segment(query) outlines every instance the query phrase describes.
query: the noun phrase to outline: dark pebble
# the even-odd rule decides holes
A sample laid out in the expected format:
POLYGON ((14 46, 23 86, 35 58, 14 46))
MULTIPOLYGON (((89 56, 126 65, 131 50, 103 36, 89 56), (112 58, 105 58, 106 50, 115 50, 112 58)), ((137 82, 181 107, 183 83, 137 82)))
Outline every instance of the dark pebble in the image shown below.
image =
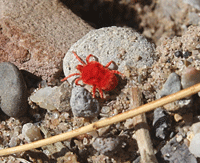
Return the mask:
POLYGON ((177 51, 173 54, 177 57, 181 57, 182 58, 183 57, 183 53, 181 51, 177 51))
POLYGON ((183 52, 183 57, 186 58, 187 58, 192 55, 192 53, 188 51, 187 50, 184 54, 183 52))
POLYGON ((8 62, 3 62, 1 63, 0 64, 0 77, 1 75, 0 82, 0 97, 1 101, 0 106, 3 112, 7 115, 13 117, 19 117, 25 114, 27 110, 27 89, 22 75, 18 68, 13 64, 8 62))
POLYGON ((165 140, 169 134, 169 130, 171 126, 168 113, 163 109, 161 108, 156 108, 158 109, 154 110, 153 128, 155 136, 154 134, 154 136, 159 139, 165 140))

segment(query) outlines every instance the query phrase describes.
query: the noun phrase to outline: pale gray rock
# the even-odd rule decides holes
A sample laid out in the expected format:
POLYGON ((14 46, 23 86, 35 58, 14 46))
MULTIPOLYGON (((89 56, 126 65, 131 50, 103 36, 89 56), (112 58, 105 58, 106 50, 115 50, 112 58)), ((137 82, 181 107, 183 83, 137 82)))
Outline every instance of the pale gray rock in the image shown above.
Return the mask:
POLYGON ((31 123, 26 123, 25 125, 24 123, 22 130, 22 134, 25 139, 28 143, 30 143, 34 141, 36 141, 42 139, 42 136, 39 128, 38 127, 31 123))
POLYGON ((158 93, 157 98, 161 98, 161 97, 169 95, 177 92, 181 90, 181 81, 179 75, 178 75, 175 73, 171 73, 166 81, 163 86, 162 90, 158 93))
POLYGON ((98 115, 100 110, 100 106, 98 100, 94 98, 92 98, 92 95, 84 88, 79 86, 75 86, 72 90, 72 94, 71 96, 70 103, 73 115, 77 117, 84 117, 89 118, 94 117, 98 115))
MULTIPOLYGON (((112 26, 114 27, 108 27, 95 30, 91 31, 73 45, 66 54, 63 61, 63 69, 65 76, 75 73, 80 72, 76 68, 77 65, 81 64, 74 55, 71 51, 75 51, 80 58, 84 61, 86 61, 86 57, 90 54, 92 54, 96 57, 95 59, 103 65, 105 66, 109 61, 113 60, 116 64, 116 65, 111 64, 109 67, 111 69, 116 69, 123 73, 125 66, 140 68, 145 66, 149 67, 153 64, 156 57, 154 53, 154 45, 148 42, 146 38, 141 35, 130 28, 120 27, 112 26)), ((69 82, 71 82, 78 76, 75 76, 68 79, 69 82)))
POLYGON ((0 63, 0 77, 1 75, 0 82, 0 106, 3 112, 9 116, 14 117, 19 117, 25 114, 27 110, 28 107, 27 102, 27 88, 25 82, 21 73, 17 67, 13 64, 8 62, 4 62, 0 63))
POLYGON ((30 100, 38 105, 42 108, 49 110, 67 111, 71 110, 70 109, 70 100, 71 88, 67 82, 64 82, 61 86, 49 87, 45 87, 40 89, 33 93, 32 94, 30 97, 30 100))
POLYGON ((200 133, 196 133, 198 134, 195 134, 190 143, 189 149, 191 153, 197 157, 200 157, 200 133))
POLYGON ((198 123, 194 123, 191 128, 194 133, 195 134, 200 133, 200 122, 196 122, 198 123))

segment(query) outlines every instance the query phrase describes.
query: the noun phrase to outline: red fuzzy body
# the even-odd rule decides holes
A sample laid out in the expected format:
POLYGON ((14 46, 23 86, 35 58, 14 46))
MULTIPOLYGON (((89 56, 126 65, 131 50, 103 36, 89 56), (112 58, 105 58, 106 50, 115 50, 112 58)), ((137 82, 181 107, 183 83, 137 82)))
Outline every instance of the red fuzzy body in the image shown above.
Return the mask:
POLYGON ((66 80, 70 77, 76 75, 80 75, 80 77, 75 80, 75 82, 78 86, 79 85, 77 81, 82 80, 84 84, 92 85, 93 87, 93 97, 95 97, 95 93, 96 89, 99 89, 100 95, 102 99, 103 97, 103 95, 102 90, 109 91, 113 90, 118 84, 118 81, 116 76, 115 75, 115 74, 119 74, 123 75, 121 73, 115 70, 111 70, 107 68, 113 61, 110 61, 105 67, 98 62, 96 61, 89 61, 89 58, 94 55, 91 55, 87 56, 86 60, 87 64, 80 59, 75 52, 73 52, 75 56, 83 65, 78 65, 76 68, 81 72, 79 73, 72 74, 65 78, 60 81, 62 81, 66 80))

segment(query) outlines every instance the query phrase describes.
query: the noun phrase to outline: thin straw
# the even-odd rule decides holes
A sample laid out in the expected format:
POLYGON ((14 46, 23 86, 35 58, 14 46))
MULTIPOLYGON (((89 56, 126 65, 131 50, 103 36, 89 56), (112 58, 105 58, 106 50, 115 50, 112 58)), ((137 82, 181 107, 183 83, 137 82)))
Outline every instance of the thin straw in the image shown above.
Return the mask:
POLYGON ((91 124, 65 133, 48 138, 33 142, 33 143, 18 146, 10 148, 0 150, 0 156, 7 155, 15 153, 24 151, 29 150, 43 146, 61 141, 67 140, 67 139, 75 137, 82 134, 96 130, 102 127, 104 127, 115 123, 123 121, 127 119, 135 116, 152 110, 156 108, 177 100, 179 100, 185 97, 190 96, 200 91, 200 84, 197 84, 193 86, 178 92, 162 98, 158 100, 149 103, 136 108, 132 109, 128 111, 109 118, 99 121, 95 122, 91 124))

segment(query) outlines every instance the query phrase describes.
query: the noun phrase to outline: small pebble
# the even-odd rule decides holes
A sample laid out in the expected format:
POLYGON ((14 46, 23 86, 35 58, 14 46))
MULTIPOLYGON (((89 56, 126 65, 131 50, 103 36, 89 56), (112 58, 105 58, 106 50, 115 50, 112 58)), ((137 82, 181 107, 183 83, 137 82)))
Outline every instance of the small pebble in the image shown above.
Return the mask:
POLYGON ((188 139, 184 139, 183 141, 185 145, 189 148, 190 141, 188 139))
POLYGON ((100 106, 98 100, 92 97, 91 93, 89 92, 84 88, 79 86, 75 86, 72 90, 72 94, 71 96, 70 103, 72 110, 73 115, 77 117, 82 117, 89 118, 94 117, 98 115, 100 110, 100 106))
POLYGON ((18 145, 19 141, 19 138, 17 136, 13 136, 13 138, 12 136, 9 142, 9 146, 11 147, 14 147, 18 145))
POLYGON ((173 54, 177 57, 183 57, 183 53, 181 51, 177 51, 173 54))
POLYGON ((171 73, 168 78, 164 84, 162 89, 158 94, 158 96, 157 94, 158 98, 162 98, 161 97, 169 95, 177 92, 181 90, 181 83, 179 75, 178 75, 175 73, 171 73))
POLYGON ((106 133, 109 132, 110 128, 110 126, 105 126, 107 127, 103 127, 97 130, 99 136, 101 136, 106 133))
POLYGON ((188 132, 187 133, 187 138, 190 142, 193 138, 194 136, 194 133, 190 131, 188 132))
POLYGON ((177 132, 178 130, 178 134, 183 135, 181 136, 186 137, 187 133, 186 131, 185 133, 185 129, 184 131, 183 127, 177 126, 179 127, 176 127, 177 132))
POLYGON ((176 113, 174 115, 174 119, 177 123, 178 122, 182 120, 183 120, 183 118, 180 114, 176 113))
POLYGON ((183 140, 183 136, 181 135, 177 135, 176 138, 177 142, 181 142, 183 140))
POLYGON ((163 140, 169 135, 169 131, 170 127, 171 127, 168 113, 163 109, 161 108, 156 108, 158 109, 154 110, 153 128, 155 132, 154 131, 155 137, 156 137, 160 139, 164 139, 163 140))
POLYGON ((187 88, 196 84, 200 82, 200 71, 196 70, 194 67, 189 67, 185 69, 182 74, 181 78, 181 82, 183 89, 187 88))
POLYGON ((118 137, 114 138, 115 137, 111 137, 105 138, 100 137, 96 138, 94 142, 93 141, 92 145, 94 148, 95 149, 100 153, 103 154, 108 155, 112 153, 113 153, 119 149, 119 146, 120 142, 118 137))
POLYGON ((11 137, 10 141, 9 142, 9 146, 12 147, 17 146, 20 141, 19 140, 19 134, 21 129, 19 127, 15 127, 14 130, 14 132, 12 136, 11 137))
POLYGON ((7 115, 13 117, 19 117, 25 114, 27 110, 27 88, 25 82, 21 73, 17 67, 13 64, 8 62, 3 62, 1 63, 0 64, 0 77, 1 75, 0 82, 0 97, 1 101, 0 102, 0 106, 3 112, 7 115))
POLYGON ((128 129, 130 129, 134 127, 134 122, 133 118, 129 118, 128 120, 127 118, 124 124, 124 127, 128 129))
POLYGON ((196 133, 190 143, 189 149, 191 153, 195 155, 196 157, 200 157, 200 133, 197 133, 197 135, 196 133))
POLYGON ((31 123, 26 123, 25 125, 24 123, 22 130, 22 134, 27 142, 29 143, 34 141, 42 139, 42 136, 39 128, 33 124, 31 123))
POLYGON ((186 58, 187 58, 192 55, 192 53, 188 51, 187 51, 183 53, 183 57, 186 58))

